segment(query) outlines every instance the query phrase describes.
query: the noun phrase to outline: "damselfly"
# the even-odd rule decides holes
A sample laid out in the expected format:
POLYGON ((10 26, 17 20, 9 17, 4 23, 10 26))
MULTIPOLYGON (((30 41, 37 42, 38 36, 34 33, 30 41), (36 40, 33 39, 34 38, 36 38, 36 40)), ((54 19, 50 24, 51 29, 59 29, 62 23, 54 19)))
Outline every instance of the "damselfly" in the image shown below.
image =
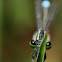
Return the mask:
POLYGON ((37 27, 39 29, 35 32, 31 41, 32 42, 29 42, 30 45, 33 49, 34 47, 34 50, 31 55, 32 55, 32 62, 44 62, 46 58, 46 48, 47 50, 51 48, 50 36, 49 31, 49 27, 51 23, 52 22, 56 12, 57 5, 56 1, 53 1, 52 3, 48 0, 42 0, 44 1, 38 0, 33 1, 35 2, 35 11, 36 17, 37 27), (35 60, 34 61, 34 59, 35 59, 35 60))

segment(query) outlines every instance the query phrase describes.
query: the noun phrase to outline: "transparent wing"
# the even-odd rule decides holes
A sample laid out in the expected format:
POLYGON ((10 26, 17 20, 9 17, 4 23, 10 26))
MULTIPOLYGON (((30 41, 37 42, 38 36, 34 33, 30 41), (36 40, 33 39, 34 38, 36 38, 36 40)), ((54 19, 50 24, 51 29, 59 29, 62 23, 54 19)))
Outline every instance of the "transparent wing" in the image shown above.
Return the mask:
POLYGON ((43 26, 42 25, 41 13, 41 0, 35 0, 35 9, 36 17, 37 27, 38 29, 42 29, 43 26))
POLYGON ((46 24, 49 12, 49 9, 51 5, 50 1, 46 0, 44 0, 43 2, 42 0, 41 7, 42 5, 42 9, 43 19, 43 30, 46 24))
POLYGON ((50 6, 49 14, 45 23, 44 30, 47 30, 49 27, 51 23, 55 17, 56 13, 57 13, 57 9, 58 3, 56 1, 52 3, 51 8, 50 6))

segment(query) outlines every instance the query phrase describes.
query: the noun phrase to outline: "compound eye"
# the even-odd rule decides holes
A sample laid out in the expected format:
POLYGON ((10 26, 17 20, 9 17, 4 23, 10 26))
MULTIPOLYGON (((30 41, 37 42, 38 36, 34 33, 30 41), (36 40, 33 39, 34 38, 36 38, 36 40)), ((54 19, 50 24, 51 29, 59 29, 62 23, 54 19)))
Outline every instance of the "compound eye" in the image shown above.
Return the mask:
POLYGON ((46 46, 51 46, 51 42, 47 42, 46 46))
POLYGON ((33 39, 31 42, 32 45, 36 45, 35 41, 33 39))

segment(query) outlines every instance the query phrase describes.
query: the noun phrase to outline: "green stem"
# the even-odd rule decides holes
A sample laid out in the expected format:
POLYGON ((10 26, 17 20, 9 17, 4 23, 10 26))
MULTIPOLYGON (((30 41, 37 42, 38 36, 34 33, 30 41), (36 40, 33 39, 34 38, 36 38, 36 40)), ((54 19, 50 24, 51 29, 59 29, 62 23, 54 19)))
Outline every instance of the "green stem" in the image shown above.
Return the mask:
POLYGON ((46 46, 47 34, 40 48, 40 51, 38 57, 37 62, 43 62, 44 58, 45 50, 46 50, 46 46))

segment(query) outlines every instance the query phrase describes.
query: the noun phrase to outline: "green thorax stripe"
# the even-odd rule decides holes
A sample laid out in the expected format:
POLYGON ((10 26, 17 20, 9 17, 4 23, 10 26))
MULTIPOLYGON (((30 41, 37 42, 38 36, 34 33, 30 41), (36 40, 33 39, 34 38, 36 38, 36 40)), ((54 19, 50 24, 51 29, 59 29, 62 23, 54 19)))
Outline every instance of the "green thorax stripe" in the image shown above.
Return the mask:
POLYGON ((39 40, 39 37, 41 30, 38 30, 36 40, 39 40))

